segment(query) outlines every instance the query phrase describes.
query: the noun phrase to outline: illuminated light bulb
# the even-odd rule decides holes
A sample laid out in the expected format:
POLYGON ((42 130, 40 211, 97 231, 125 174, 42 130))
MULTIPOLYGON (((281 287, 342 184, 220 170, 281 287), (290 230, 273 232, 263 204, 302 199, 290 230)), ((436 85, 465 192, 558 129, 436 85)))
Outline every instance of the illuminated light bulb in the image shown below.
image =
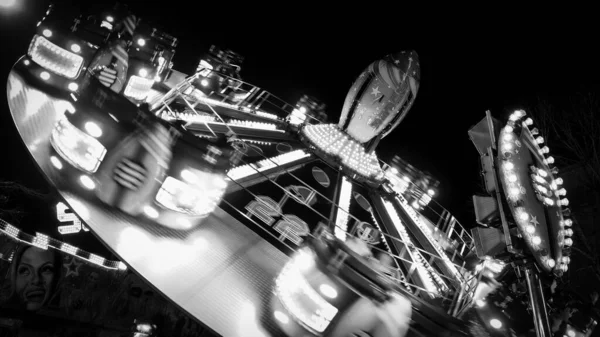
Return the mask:
POLYGON ((529 214, 525 212, 522 212, 519 216, 519 218, 523 221, 527 221, 529 218, 529 214))
POLYGON ((560 201, 561 206, 568 206, 569 204, 569 200, 566 198, 562 199, 560 201))
POLYGON ((536 143, 541 144, 544 142, 544 138, 540 136, 536 138, 536 143))
POLYGON ((285 324, 289 323, 289 317, 285 313, 276 310, 275 312, 274 310, 274 316, 277 320, 283 324, 285 324))
POLYGON ((539 130, 537 128, 533 128, 530 132, 531 132, 531 134, 535 136, 539 134, 539 130))
POLYGON ((81 51, 81 47, 77 44, 72 44, 71 46, 71 50, 76 53, 79 53, 81 51))
POLYGON ((547 262, 548 267, 553 268, 555 267, 556 263, 557 262, 553 259, 549 259, 547 262))
POLYGON ((93 122, 87 122, 84 126, 85 129, 87 133, 93 137, 97 138, 103 135, 102 129, 95 123, 93 122))
POLYGON ((528 225, 526 226, 526 230, 529 234, 533 234, 535 231, 535 227, 532 225, 528 225))
POLYGON ((527 126, 531 126, 533 124, 533 120, 530 118, 528 118, 522 123, 527 126))
POLYGON ((564 241, 564 246, 568 247, 571 246, 572 246, 573 242, 574 241, 570 238, 566 238, 564 241))
POLYGON ((491 326, 496 329, 498 329, 502 328, 502 322, 499 320, 495 318, 490 320, 490 326, 491 326))
POLYGON ((509 116, 509 120, 514 121, 515 121, 521 117, 519 115, 516 110, 514 113, 513 113, 509 116))
POLYGON ((543 193, 547 193, 547 189, 543 186, 539 185, 535 185, 536 189, 537 189, 541 192, 543 193))
POLYGON ((87 175, 84 175, 80 176, 80 182, 82 186, 89 190, 93 190, 96 186, 95 182, 88 176, 87 175))
POLYGON ((479 300, 475 300, 477 301, 475 302, 478 307, 480 307, 480 308, 485 306, 486 304, 487 303, 483 300, 481 299, 477 299, 479 300))
POLYGON ((557 185, 561 185, 563 184, 563 180, 562 178, 559 178, 555 179, 555 181, 557 185))
POLYGON ((511 196, 516 197, 520 195, 520 189, 517 187, 513 187, 509 189, 509 192, 511 196))
POLYGON ((554 159, 552 156, 549 156, 545 161, 549 164, 553 164, 555 160, 554 159))
POLYGON ((29 60, 25 60, 23 61, 24 65, 28 66, 30 63, 30 61, 29 60))
POLYGON ((572 229, 568 229, 564 230, 564 236, 568 236, 569 237, 573 236, 574 233, 572 229))
POLYGON ((141 38, 137 40, 137 44, 140 46, 144 46, 146 43, 147 42, 143 39, 141 38))
POLYGON ((504 150, 507 151, 508 151, 512 150, 513 147, 511 143, 504 143, 503 146, 504 150))
POLYGON ((143 209, 144 214, 148 217, 152 219, 155 219, 159 217, 159 213, 157 210, 150 206, 144 206, 143 209))
POLYGON ((552 181, 550 184, 550 186, 552 190, 556 190, 558 187, 558 186, 555 181, 552 181))
POLYGON ((546 154, 547 152, 548 154, 550 150, 549 149, 547 146, 544 146, 544 147, 540 149, 541 153, 546 154))
POLYGON ((61 170, 63 167, 63 165, 61 161, 55 156, 51 156, 50 159, 51 162, 53 166, 59 170, 61 170))
POLYGON ((69 83, 68 88, 71 91, 77 91, 78 89, 78 84, 73 82, 71 83, 69 83))
POLYGON ((508 177, 509 182, 513 183, 517 181, 518 179, 516 175, 513 174, 508 177))
POLYGON ((564 225, 569 227, 572 226, 573 222, 572 223, 572 219, 568 219, 564 220, 564 225))
POLYGON ((567 192, 566 189, 562 188, 556 191, 556 193, 557 196, 562 196, 566 195, 567 192))
POLYGON ((541 238, 538 236, 534 236, 532 239, 532 243, 536 245, 542 244, 541 243, 541 238))
POLYGON ((565 272, 568 271, 568 266, 565 264, 561 264, 560 267, 561 271, 565 272))
POLYGON ((513 127, 509 125, 505 127, 505 131, 508 133, 512 133, 514 129, 513 128, 513 127))
POLYGON ((541 176, 543 177, 547 177, 548 174, 547 173, 545 170, 539 169, 537 173, 541 176))
POLYGON ((563 256, 562 259, 562 263, 565 264, 569 264, 570 262, 570 257, 566 256, 563 256))
POLYGON ((45 37, 49 38, 53 35, 52 31, 48 29, 44 29, 42 33, 45 37))
POLYGON ((43 70, 40 74, 40 78, 43 80, 47 80, 50 79, 50 74, 48 72, 44 71, 43 70))
POLYGON ((107 21, 110 23, 114 22, 114 18, 111 16, 107 16, 106 18, 106 22, 107 21))
POLYGON ((506 134, 505 134, 503 138, 504 138, 504 141, 511 141, 513 139, 513 135, 509 133, 508 133, 506 134))
POLYGON ((504 167, 508 170, 512 170, 514 168, 514 164, 511 162, 506 162, 504 165, 504 167))
POLYGON ((337 297, 337 291, 331 286, 327 284, 322 284, 319 288, 320 292, 327 297, 333 299, 337 297))
POLYGON ((144 77, 146 77, 148 75, 148 71, 145 69, 143 68, 139 70, 139 76, 144 77))
POLYGON ((121 270, 127 270, 127 268, 126 264, 120 261, 118 263, 118 269, 121 270))
POLYGON ((554 204, 554 200, 550 198, 546 198, 548 197, 544 198, 544 203, 548 205, 549 206, 553 206, 554 204))

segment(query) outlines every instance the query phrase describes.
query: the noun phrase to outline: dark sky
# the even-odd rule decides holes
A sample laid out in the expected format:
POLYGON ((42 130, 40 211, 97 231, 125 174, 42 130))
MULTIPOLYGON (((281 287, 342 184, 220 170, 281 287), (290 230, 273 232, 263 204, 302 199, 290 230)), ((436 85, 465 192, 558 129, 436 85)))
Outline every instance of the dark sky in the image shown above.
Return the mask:
MULTIPOLYGON (((354 8, 325 9, 331 4, 312 5, 300 2, 282 2, 280 6, 271 5, 254 8, 219 2, 218 6, 202 1, 171 1, 164 2, 129 1, 132 9, 147 21, 152 21, 181 40, 174 62, 176 69, 189 73, 195 68, 202 54, 212 44, 231 49, 245 56, 242 78, 293 103, 304 93, 313 95, 328 104, 328 113, 337 121, 346 93, 353 81, 369 63, 389 53, 412 48, 419 53, 422 70, 421 85, 415 104, 405 120, 393 133, 382 141, 378 151, 383 159, 397 153, 419 168, 432 172, 441 182, 439 200, 465 224, 473 221, 466 208, 478 178, 478 156, 467 135, 467 130, 481 119, 489 108, 497 118, 503 118, 510 109, 527 106, 541 97, 559 100, 581 91, 594 91, 600 87, 598 39, 582 17, 569 17, 564 13, 550 17, 537 12, 533 15, 500 14, 490 9, 475 14, 476 8, 431 9, 415 12, 383 3, 363 4, 354 8)), ((25 53, 36 23, 41 17, 48 2, 44 0, 22 0, 29 9, 0 16, 3 51, 0 75, 5 79, 13 61, 25 53)), ((2 136, 5 144, 18 144, 14 146, 3 145, 3 152, 11 157, 3 165, 1 178, 20 180, 33 187, 45 188, 43 181, 16 138, 3 97, 2 136)))

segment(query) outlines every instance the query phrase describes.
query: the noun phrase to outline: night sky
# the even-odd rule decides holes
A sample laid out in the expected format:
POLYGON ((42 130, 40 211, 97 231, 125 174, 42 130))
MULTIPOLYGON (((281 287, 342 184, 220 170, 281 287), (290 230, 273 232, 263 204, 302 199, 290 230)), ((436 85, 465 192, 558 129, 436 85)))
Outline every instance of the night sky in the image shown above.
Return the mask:
MULTIPOLYGON (((429 171, 441 181, 438 200, 468 227, 473 220, 469 212, 470 196, 477 190, 479 165, 477 152, 468 138, 467 130, 481 119, 489 108, 496 118, 504 118, 509 110, 532 105, 540 98, 559 101, 582 91, 595 91, 600 87, 599 40, 581 17, 577 25, 567 16, 506 15, 494 20, 488 17, 501 14, 489 11, 474 15, 475 8, 446 10, 438 8, 435 15, 424 11, 412 12, 407 9, 364 3, 356 8, 324 9, 333 5, 288 2, 256 8, 234 5, 207 5, 205 1, 170 1, 166 2, 126 1, 134 12, 181 39, 174 61, 175 69, 188 73, 194 70, 202 54, 213 44, 236 51, 245 57, 241 75, 244 80, 266 89, 293 104, 304 92, 325 101, 332 120, 337 121, 345 96, 353 81, 369 63, 389 53, 410 49, 418 51, 421 67, 421 86, 415 103, 408 116, 391 135, 384 139, 377 150, 381 158, 388 159, 396 153, 420 169, 429 171)), ((0 13, 0 27, 3 55, 0 65, 0 77, 6 79, 12 63, 26 51, 37 21, 43 16, 48 0, 21 0, 25 3, 20 11, 0 13)), ((21 181, 30 187, 50 191, 19 140, 11 120, 3 94, 1 128, 3 158, 0 179, 21 181)), ((27 217, 26 222, 44 221, 51 212, 42 208, 27 217)))

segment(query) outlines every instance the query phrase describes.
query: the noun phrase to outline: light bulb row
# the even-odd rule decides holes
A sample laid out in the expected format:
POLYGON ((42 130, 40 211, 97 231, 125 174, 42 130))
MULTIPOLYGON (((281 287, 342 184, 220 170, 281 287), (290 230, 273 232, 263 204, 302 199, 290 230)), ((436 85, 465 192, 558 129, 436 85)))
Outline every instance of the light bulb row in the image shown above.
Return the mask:
POLYGON ((328 154, 339 158, 342 165, 363 176, 370 178, 383 176, 377 157, 374 152, 370 153, 366 153, 363 145, 353 139, 334 125, 330 124, 320 124, 318 125, 309 125, 303 128, 302 132, 314 146, 328 154))
MULTIPOLYGON (((534 215, 529 214, 523 202, 526 190, 520 180, 512 160, 514 154, 518 152, 522 145, 518 135, 526 128, 534 138, 534 149, 541 158, 546 168, 540 168, 533 165, 529 166, 531 182, 537 198, 541 202, 547 207, 560 207, 569 205, 569 200, 565 196, 566 190, 558 187, 563 183, 562 178, 554 178, 558 171, 557 167, 550 167, 554 162, 554 158, 549 155, 550 150, 544 143, 544 138, 539 136, 539 130, 535 128, 533 120, 522 110, 517 110, 510 115, 507 125, 500 132, 500 149, 503 159, 501 166, 501 171, 505 178, 506 188, 509 199, 516 205, 523 205, 515 208, 515 221, 520 224, 520 228, 524 229, 523 237, 530 243, 533 248, 539 251, 543 249, 537 226, 540 224, 534 215)), ((547 255, 542 255, 542 259, 549 268, 563 272, 567 271, 570 259, 561 257, 558 263, 547 255)), ((568 248, 573 243, 571 238, 572 230, 564 230, 566 220, 561 222, 561 231, 559 237, 565 255, 568 248)), ((568 218, 568 224, 573 222, 568 218)), ((564 216, 561 211, 560 216, 564 216)))
POLYGON ((440 245, 436 239, 432 237, 431 232, 421 221, 417 215, 417 212, 413 208, 409 207, 408 203, 405 198, 401 195, 397 195, 397 199, 402 207, 417 226, 423 233, 427 237, 429 241, 436 251, 438 255, 444 262, 458 280, 461 280, 462 276, 454 264, 449 258, 444 250, 440 245))

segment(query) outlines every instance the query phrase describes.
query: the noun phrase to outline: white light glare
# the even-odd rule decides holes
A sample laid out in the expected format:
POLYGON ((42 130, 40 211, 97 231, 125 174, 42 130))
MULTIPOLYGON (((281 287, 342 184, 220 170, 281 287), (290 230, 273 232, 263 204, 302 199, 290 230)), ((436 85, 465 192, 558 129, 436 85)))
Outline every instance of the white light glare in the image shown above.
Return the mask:
POLYGON ((87 122, 84 127, 85 127, 86 132, 93 137, 97 138, 101 136, 102 136, 102 130, 96 123, 92 122, 87 122))
POLYGON ((50 38, 52 35, 52 31, 48 29, 44 29, 42 33, 45 37, 50 38))
POLYGON ((40 78, 43 80, 49 80, 50 78, 50 74, 48 72, 44 71, 40 73, 40 78))
POLYGON ((284 313, 280 311, 274 311, 274 316, 277 320, 283 324, 287 324, 289 321, 289 317, 284 313))
POLYGON ((0 8, 11 8, 15 7, 15 6, 17 2, 16 0, 0 0, 0 8))
POLYGON ((325 296, 329 298, 333 299, 337 297, 337 291, 331 286, 327 284, 322 284, 319 288, 320 292, 325 296))
POLYGON ((141 38, 137 40, 138 45, 140 46, 144 46, 146 43, 147 42, 143 39, 141 38))
POLYGON ((95 183, 90 177, 86 175, 82 175, 81 177, 80 175, 80 183, 86 188, 90 190, 92 190, 96 187, 95 183))
POLYGON ((147 69, 143 68, 139 70, 139 76, 144 77, 145 77, 149 74, 148 73, 147 69))
POLYGON ((55 156, 51 156, 50 159, 51 162, 53 166, 59 170, 63 168, 63 165, 61 161, 55 156))
POLYGON ((499 320, 495 318, 490 320, 490 324, 493 328, 498 329, 500 329, 502 326, 502 322, 499 320))
POLYGON ((81 51, 81 47, 77 44, 72 44, 71 46, 71 50, 76 53, 79 53, 81 51))
POLYGON ((158 218, 159 214, 157 210, 150 206, 144 206, 143 211, 147 217, 154 219, 158 218))

